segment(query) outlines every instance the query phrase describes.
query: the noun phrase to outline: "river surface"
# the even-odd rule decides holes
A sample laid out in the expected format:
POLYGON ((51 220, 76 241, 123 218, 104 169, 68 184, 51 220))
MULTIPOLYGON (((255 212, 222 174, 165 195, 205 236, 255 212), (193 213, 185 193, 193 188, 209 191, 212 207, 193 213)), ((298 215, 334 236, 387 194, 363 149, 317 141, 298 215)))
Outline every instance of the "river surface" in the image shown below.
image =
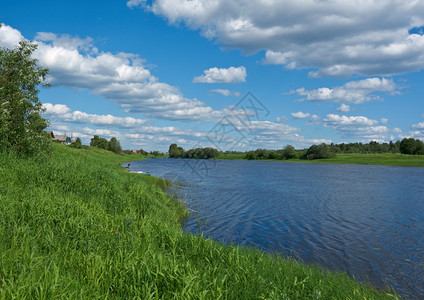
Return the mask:
POLYGON ((368 281, 375 286, 383 288, 390 284, 400 295, 410 299, 424 299, 424 168, 359 165, 335 165, 265 161, 150 159, 146 161, 131 162, 131 171, 149 171, 154 176, 166 178, 175 182, 174 188, 169 191, 188 203, 189 208, 196 211, 184 224, 185 231, 196 233, 203 232, 205 236, 223 242, 257 247, 266 251, 279 253, 284 256, 290 256, 308 263, 315 263, 330 270, 345 271, 359 280, 368 281))

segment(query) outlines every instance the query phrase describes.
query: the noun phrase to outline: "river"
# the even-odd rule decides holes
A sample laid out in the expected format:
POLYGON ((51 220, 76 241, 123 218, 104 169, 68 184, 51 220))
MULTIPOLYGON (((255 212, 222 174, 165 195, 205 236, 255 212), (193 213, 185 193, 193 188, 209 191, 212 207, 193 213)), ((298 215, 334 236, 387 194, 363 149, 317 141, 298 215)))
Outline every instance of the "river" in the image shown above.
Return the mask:
POLYGON ((184 224, 184 230, 194 233, 203 232, 205 236, 223 242, 257 247, 264 250, 299 259, 306 263, 314 263, 333 271, 344 271, 362 281, 368 281, 375 286, 383 289, 388 283, 402 296, 412 299, 424 299, 424 168, 359 165, 341 165, 298 163, 271 161, 165 159, 132 162, 130 167, 132 171, 149 171, 154 176, 166 178, 175 182, 174 188, 169 191, 189 203, 188 207, 195 211, 184 224))

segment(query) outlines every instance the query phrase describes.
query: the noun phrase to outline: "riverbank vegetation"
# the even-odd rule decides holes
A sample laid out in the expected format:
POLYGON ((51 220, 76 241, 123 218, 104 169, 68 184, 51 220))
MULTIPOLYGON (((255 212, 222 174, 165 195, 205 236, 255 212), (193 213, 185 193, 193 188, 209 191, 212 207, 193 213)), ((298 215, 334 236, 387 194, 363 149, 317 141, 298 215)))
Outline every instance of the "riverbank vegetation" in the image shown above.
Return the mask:
POLYGON ((424 143, 418 139, 406 138, 401 141, 385 143, 378 143, 373 141, 369 143, 327 144, 313 145, 306 149, 295 149, 291 144, 280 150, 257 149, 253 151, 242 152, 238 151, 230 151, 222 152, 215 150, 214 154, 210 156, 200 156, 198 157, 186 154, 194 150, 198 153, 208 148, 203 148, 186 151, 182 148, 174 144, 173 148, 179 153, 169 157, 190 158, 206 158, 225 159, 240 160, 244 159, 251 160, 278 160, 298 162, 330 163, 345 164, 361 164, 378 165, 409 166, 424 167, 424 143))
POLYGON ((54 143, 51 155, 47 157, 22 158, 11 152, 0 152, 0 206, 0 293, 0 299, 13 299, 32 298, 43 299, 66 298, 89 298, 96 299, 115 298, 128 299, 133 298, 220 299, 289 299, 391 299, 396 298, 391 291, 378 291, 352 280, 346 274, 328 272, 315 266, 307 266, 299 262, 256 250, 221 244, 202 237, 184 233, 179 222, 188 215, 181 203, 166 195, 150 178, 126 172, 118 163, 129 158, 125 155, 119 155, 97 148, 75 149, 54 143))

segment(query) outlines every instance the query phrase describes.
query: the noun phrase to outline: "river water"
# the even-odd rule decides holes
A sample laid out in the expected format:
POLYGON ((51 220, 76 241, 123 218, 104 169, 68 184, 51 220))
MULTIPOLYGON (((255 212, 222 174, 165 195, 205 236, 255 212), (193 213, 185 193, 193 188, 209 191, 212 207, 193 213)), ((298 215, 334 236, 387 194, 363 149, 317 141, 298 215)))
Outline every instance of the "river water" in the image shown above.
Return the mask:
POLYGON ((195 233, 203 232, 205 236, 223 242, 257 247, 263 250, 297 258, 307 263, 315 263, 330 270, 345 271, 359 280, 368 281, 375 286, 384 288, 388 283, 402 296, 412 299, 424 299, 424 168, 359 165, 337 165, 281 162, 273 161, 151 159, 131 163, 130 170, 135 171, 150 171, 153 176, 166 178, 175 182, 174 188, 170 191, 188 203, 189 208, 196 211, 184 224, 184 230, 195 233))

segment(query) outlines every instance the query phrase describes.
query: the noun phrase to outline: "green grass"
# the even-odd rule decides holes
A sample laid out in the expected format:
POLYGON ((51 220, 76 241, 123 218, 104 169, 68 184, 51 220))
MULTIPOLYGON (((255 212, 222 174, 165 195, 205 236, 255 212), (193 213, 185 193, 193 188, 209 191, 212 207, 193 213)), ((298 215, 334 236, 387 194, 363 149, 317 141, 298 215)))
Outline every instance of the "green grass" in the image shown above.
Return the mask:
MULTIPOLYGON (((297 159, 283 160, 289 162, 317 163, 342 164, 353 164, 376 165, 402 166, 415 167, 424 167, 424 155, 408 155, 397 153, 371 154, 365 154, 353 153, 351 154, 337 154, 334 158, 311 160, 297 159)), ((241 160, 245 159, 243 154, 222 154, 215 158, 218 159, 241 160)), ((269 160, 272 161, 282 161, 280 160, 269 160)))
POLYGON ((127 161, 128 157, 94 149, 71 149, 61 145, 53 145, 53 153, 50 158, 21 160, 12 154, 0 153, 0 299, 232 299, 392 299, 398 297, 389 291, 379 291, 350 279, 346 274, 328 272, 316 266, 307 266, 299 262, 255 250, 220 244, 200 236, 183 233, 179 222, 188 214, 181 204, 165 194, 156 184, 157 179, 125 172, 118 162, 127 161))
POLYGON ((244 153, 238 154, 231 154, 233 153, 227 154, 221 153, 214 159, 219 159, 236 160, 243 160, 245 156, 245 154, 244 153))
POLYGON ((403 166, 414 167, 424 167, 424 155, 410 155, 395 153, 373 154, 360 154, 355 153, 351 154, 337 154, 334 158, 314 160, 307 161, 307 160, 294 159, 289 161, 305 162, 312 163, 320 163, 343 164, 353 164, 376 165, 403 166))

